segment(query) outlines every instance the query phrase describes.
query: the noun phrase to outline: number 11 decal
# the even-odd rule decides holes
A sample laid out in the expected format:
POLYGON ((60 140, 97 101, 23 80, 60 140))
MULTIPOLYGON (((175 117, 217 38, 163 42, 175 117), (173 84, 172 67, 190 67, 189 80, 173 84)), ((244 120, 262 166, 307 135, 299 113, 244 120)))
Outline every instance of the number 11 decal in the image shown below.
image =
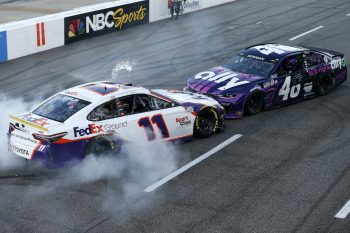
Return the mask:
POLYGON ((170 137, 170 135, 167 127, 163 117, 161 114, 155 114, 157 115, 153 115, 151 119, 148 117, 144 117, 139 119, 138 123, 139 127, 143 127, 145 130, 147 138, 150 141, 154 140, 156 137, 154 130, 154 128, 152 124, 155 124, 158 128, 162 136, 162 138, 166 138, 170 137))

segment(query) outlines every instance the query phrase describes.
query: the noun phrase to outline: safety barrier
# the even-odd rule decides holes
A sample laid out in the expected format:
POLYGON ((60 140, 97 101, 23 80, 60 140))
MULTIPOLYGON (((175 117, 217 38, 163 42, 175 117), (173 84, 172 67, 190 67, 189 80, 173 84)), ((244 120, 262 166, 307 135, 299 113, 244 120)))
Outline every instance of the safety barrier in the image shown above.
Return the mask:
MULTIPOLYGON (((32 54, 58 47, 74 42, 98 36, 103 34, 123 30, 135 26, 164 19, 169 17, 169 0, 120 0, 113 2, 108 2, 80 8, 56 14, 0 25, 0 62, 2 62, 32 54)), ((187 0, 184 6, 186 13, 233 1, 236 0, 187 0)))

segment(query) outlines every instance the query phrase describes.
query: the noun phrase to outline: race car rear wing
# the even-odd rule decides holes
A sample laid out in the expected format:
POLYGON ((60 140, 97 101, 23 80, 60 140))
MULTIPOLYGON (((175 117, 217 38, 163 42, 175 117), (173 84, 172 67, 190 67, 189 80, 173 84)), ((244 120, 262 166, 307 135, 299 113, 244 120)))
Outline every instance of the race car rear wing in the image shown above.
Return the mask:
POLYGON ((335 51, 322 48, 312 47, 302 46, 305 48, 316 51, 323 53, 332 57, 342 57, 343 59, 344 55, 345 54, 335 51))

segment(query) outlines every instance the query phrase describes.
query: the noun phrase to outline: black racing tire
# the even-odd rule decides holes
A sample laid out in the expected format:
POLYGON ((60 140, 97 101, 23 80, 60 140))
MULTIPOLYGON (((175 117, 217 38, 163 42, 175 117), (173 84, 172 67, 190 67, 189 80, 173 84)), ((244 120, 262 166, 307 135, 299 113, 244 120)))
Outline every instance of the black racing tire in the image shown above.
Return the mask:
POLYGON ((246 99, 244 109, 244 114, 247 115, 254 115, 258 113, 263 109, 264 105, 264 96, 262 92, 260 91, 255 91, 251 93, 250 93, 248 97, 246 99))
POLYGON ((219 118, 218 114, 215 109, 211 108, 205 108, 199 112, 195 120, 194 129, 194 136, 202 138, 206 138, 212 135, 216 132, 219 127, 219 118))
POLYGON ((331 74, 323 74, 319 76, 318 75, 316 82, 316 93, 321 96, 327 95, 333 88, 333 78, 331 74))
POLYGON ((100 137, 96 137, 98 138, 93 138, 92 140, 88 142, 85 148, 84 153, 85 157, 91 154, 97 156, 109 155, 116 152, 119 148, 119 146, 117 149, 115 144, 113 141, 106 138, 100 137))

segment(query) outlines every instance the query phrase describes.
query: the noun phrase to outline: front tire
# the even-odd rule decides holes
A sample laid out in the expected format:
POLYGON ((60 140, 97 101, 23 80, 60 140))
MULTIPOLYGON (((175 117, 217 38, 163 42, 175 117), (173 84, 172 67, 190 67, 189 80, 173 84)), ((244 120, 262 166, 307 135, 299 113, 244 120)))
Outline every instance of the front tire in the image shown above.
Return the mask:
POLYGON ((194 135, 201 138, 205 138, 210 136, 214 134, 218 128, 219 126, 219 119, 218 114, 215 109, 211 108, 205 108, 199 112, 195 120, 194 129, 194 135))
POLYGON ((317 77, 316 93, 321 96, 326 95, 332 90, 333 86, 333 79, 331 75, 329 74, 324 74, 317 77))
POLYGON ((252 115, 256 114, 262 110, 264 105, 264 97, 262 92, 258 91, 254 91, 246 98, 244 110, 245 115, 252 115))

